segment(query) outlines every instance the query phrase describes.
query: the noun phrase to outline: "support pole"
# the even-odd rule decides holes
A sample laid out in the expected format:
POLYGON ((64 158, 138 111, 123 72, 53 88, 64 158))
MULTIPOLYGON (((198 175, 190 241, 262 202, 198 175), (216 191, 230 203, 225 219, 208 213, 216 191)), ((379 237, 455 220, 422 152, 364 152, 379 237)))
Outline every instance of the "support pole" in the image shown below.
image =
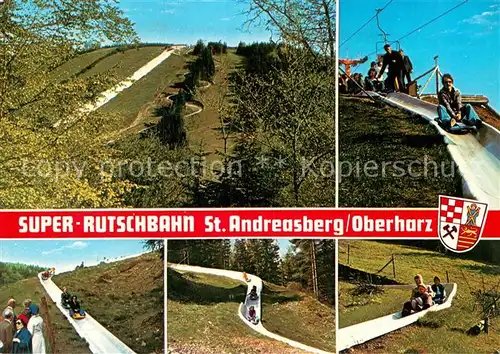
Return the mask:
POLYGON ((447 283, 449 284, 450 283, 449 278, 449 274, 447 270, 446 271, 446 275, 447 283))
POLYGON ((350 245, 348 245, 347 256, 347 264, 350 265, 350 245))
POLYGON ((395 259, 394 254, 392 254, 392 258, 393 272, 394 279, 396 280, 396 272, 395 263, 395 259))
POLYGON ((437 69, 439 68, 435 67, 433 72, 426 82, 421 91, 420 94, 423 94, 425 91, 431 80, 434 75, 438 76, 437 75, 437 69))
POLYGON ((435 76, 436 74, 436 95, 440 94, 439 93, 439 73, 438 56, 436 56, 434 57, 436 69, 435 76))

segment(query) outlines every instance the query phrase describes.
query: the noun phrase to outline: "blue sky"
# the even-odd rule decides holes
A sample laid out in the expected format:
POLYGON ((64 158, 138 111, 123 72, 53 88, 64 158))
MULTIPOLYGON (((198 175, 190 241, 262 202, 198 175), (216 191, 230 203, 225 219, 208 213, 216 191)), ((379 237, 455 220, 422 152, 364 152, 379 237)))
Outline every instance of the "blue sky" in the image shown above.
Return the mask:
POLYGON ((119 6, 125 13, 128 18, 136 24, 136 30, 143 41, 148 42, 163 42, 181 44, 194 44, 199 38, 208 41, 224 41, 235 47, 240 41, 248 42, 269 40, 271 34, 264 28, 251 28, 248 33, 244 26, 247 16, 243 13, 248 9, 248 5, 236 0, 151 0, 147 1, 127 0, 120 0, 119 6))
MULTIPOLYGON (((482 94, 488 97, 492 106, 498 110, 500 106, 500 62, 498 58, 498 52, 500 45, 500 0, 470 0, 469 2, 403 40, 401 46, 414 63, 414 75, 420 75, 434 66, 433 56, 438 55, 442 73, 449 72, 454 76, 456 85, 463 94, 482 94)), ((389 41, 396 40, 423 24, 462 2, 464 0, 394 0, 380 15, 380 22, 382 29, 389 34, 389 41)), ((375 14, 375 10, 385 6, 389 0, 340 0, 340 38, 339 45, 375 14)), ((376 42, 383 40, 374 20, 339 49, 340 58, 355 58, 362 57, 376 50, 376 42)), ((375 59, 375 55, 369 57, 369 63, 353 68, 352 72, 361 71, 365 76, 370 62, 375 59)), ((432 93, 433 87, 431 83, 425 93, 432 93)))
POLYGON ((46 240, 0 240, 0 262, 9 262, 43 266, 44 267, 55 267, 57 272, 72 270, 83 261, 87 266, 96 265, 105 258, 118 258, 126 256, 135 255, 144 252, 142 241, 138 240, 60 240, 56 241, 46 240))
POLYGON ((278 239, 278 244, 280 248, 280 254, 282 257, 287 253, 288 249, 291 245, 290 240, 288 239, 278 239))
MULTIPOLYGON (((141 240, 96 240, 89 239, 85 240, 42 240, 38 241, 34 240, 0 240, 0 262, 19 263, 49 267, 55 267, 57 272, 72 270, 83 261, 88 266, 96 265, 105 258, 119 258, 127 256, 136 255, 144 252, 143 244, 141 240)), ((277 239, 280 250, 280 254, 284 257, 290 245, 290 239, 277 239)))

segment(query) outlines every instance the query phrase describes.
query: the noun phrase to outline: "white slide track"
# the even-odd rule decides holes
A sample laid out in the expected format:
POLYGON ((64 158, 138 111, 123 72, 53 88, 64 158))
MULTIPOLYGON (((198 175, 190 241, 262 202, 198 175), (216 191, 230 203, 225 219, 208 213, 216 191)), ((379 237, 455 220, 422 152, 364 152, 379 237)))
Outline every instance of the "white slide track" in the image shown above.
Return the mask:
MULTIPOLYGON (((117 96, 121 92, 130 87, 136 82, 144 77, 167 59, 176 51, 183 48, 183 46, 174 46, 165 50, 158 56, 139 69, 130 77, 121 82, 114 87, 100 94, 100 96, 95 102, 86 104, 80 111, 81 114, 94 111, 100 108, 117 96)), ((57 127, 62 123, 59 120, 53 127, 57 127)), ((79 117, 73 117, 70 121, 71 121, 79 117)))
POLYGON ((336 347, 339 352, 379 337, 391 332, 407 326, 415 322, 420 318, 424 316, 429 312, 440 311, 449 308, 457 291, 457 284, 443 284, 446 290, 447 296, 446 300, 443 304, 431 306, 429 309, 421 311, 405 317, 401 317, 401 312, 399 312, 372 320, 339 329, 336 337, 337 339, 336 347))
POLYGON ((469 197, 489 204, 489 209, 500 209, 500 131, 485 122, 477 133, 457 134, 451 134, 442 129, 435 120, 437 116, 437 105, 415 98, 403 93, 390 93, 386 97, 370 93, 371 95, 376 96, 388 104, 421 116, 432 124, 445 138, 449 153, 457 165, 463 179, 463 187, 464 197, 469 197))
POLYGON ((62 292, 52 280, 51 278, 43 280, 40 272, 38 277, 45 290, 61 312, 75 329, 79 336, 87 341, 90 351, 95 354, 134 354, 136 353, 105 328, 86 311, 86 319, 76 320, 71 317, 69 311, 63 308, 60 301, 62 292))
MULTIPOLYGON (((261 294, 263 286, 262 280, 258 277, 247 273, 248 278, 247 287, 248 285, 247 294, 249 294, 253 286, 255 285, 257 289, 258 299, 254 301, 249 300, 248 295, 246 298, 245 302, 240 304, 238 314, 241 320, 252 329, 265 336, 287 344, 291 346, 311 353, 326 354, 333 354, 306 345, 275 334, 265 329, 261 322, 262 316, 261 294), (260 320, 256 326, 247 320, 246 315, 250 306, 254 306, 260 320)), ((233 279, 244 282, 243 273, 240 272, 227 270, 175 264, 168 263, 168 267, 183 272, 190 272, 217 275, 233 279)), ((167 292, 168 290, 168 283, 167 285, 167 292)))

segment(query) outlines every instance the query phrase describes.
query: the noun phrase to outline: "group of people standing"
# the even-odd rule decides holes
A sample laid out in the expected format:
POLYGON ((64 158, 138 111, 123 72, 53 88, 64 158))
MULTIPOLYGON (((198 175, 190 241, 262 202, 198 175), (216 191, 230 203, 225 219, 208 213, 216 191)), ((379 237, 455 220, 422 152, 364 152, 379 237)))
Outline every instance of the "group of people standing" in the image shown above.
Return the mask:
POLYGON ((22 312, 17 316, 15 312, 16 304, 16 299, 10 299, 2 313, 2 319, 0 323, 0 353, 46 354, 45 342, 43 334, 43 329, 44 325, 43 320, 39 313, 39 307, 28 298, 23 302, 24 308, 22 312))
POLYGON ((411 81, 411 75, 413 72, 413 65, 409 57, 404 52, 402 48, 398 51, 393 51, 390 45, 387 44, 383 47, 386 53, 378 62, 372 61, 368 73, 364 79, 362 73, 355 73, 350 77, 345 74, 340 76, 339 81, 339 87, 340 93, 357 94, 363 90, 380 92, 383 91, 387 92, 398 91, 405 92, 411 81), (383 79, 383 74, 387 74, 385 79, 383 79))

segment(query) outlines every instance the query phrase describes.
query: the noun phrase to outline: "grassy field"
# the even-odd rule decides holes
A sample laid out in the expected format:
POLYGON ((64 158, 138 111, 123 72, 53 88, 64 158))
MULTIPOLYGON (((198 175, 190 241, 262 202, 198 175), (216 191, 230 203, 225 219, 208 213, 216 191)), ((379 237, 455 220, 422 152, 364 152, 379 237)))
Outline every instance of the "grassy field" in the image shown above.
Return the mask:
MULTIPOLYGON (((50 325, 54 334, 55 350, 59 353, 67 353, 86 354, 91 353, 85 340, 81 339, 71 325, 46 293, 38 278, 31 278, 11 284, 0 286, 0 304, 6 307, 7 301, 11 298, 17 299, 18 304, 14 311, 18 314, 23 310, 22 305, 23 299, 30 298, 36 304, 40 306, 40 313, 44 319, 45 324, 50 318, 50 325), (48 314, 43 312, 41 305, 41 298, 46 296, 48 308, 48 314)), ((47 347, 47 353, 55 352, 49 343, 48 326, 46 325, 44 335, 47 347)))
POLYGON ((152 46, 148 47, 142 47, 134 49, 128 49, 122 52, 115 52, 116 48, 105 48, 83 54, 71 59, 52 73, 62 79, 79 73, 89 65, 96 64, 91 68, 83 72, 79 77, 86 78, 111 70, 116 76, 120 80, 130 77, 133 73, 160 54, 165 48, 162 46, 152 46))
POLYGON ((147 254, 139 257, 113 263, 90 267, 55 276, 53 280, 60 287, 66 286, 71 294, 76 294, 82 301, 82 307, 87 311, 112 333, 137 353, 162 353, 164 349, 164 292, 163 262, 157 254, 147 254))
MULTIPOLYGON (((221 124, 218 111, 222 104, 228 104, 231 95, 230 88, 225 83, 226 78, 235 71, 241 68, 244 58, 235 54, 235 49, 230 49, 227 54, 214 56, 216 68, 216 73, 213 79, 213 83, 207 89, 199 89, 195 98, 203 104, 205 109, 200 113, 185 119, 186 126, 190 147, 196 151, 200 151, 200 145, 207 154, 207 159, 209 162, 217 159, 216 151, 223 152, 224 145, 221 132, 220 133, 221 124)), ((229 149, 231 148, 233 139, 229 139, 229 149)))
POLYGON ((121 126, 116 128, 119 130, 130 127, 128 131, 123 131, 124 135, 140 131, 144 127, 144 123, 158 121, 159 118, 155 116, 154 110, 157 106, 156 102, 160 94, 165 95, 176 92, 169 87, 181 79, 182 75, 185 71, 186 57, 177 55, 172 55, 147 75, 123 92, 101 108, 103 112, 120 115, 121 126))
MULTIPOLYGON (((471 291, 483 289, 483 283, 486 290, 500 285, 500 265, 490 264, 464 259, 459 256, 450 256, 416 248, 379 242, 341 240, 339 244, 339 264, 347 264, 347 245, 350 244, 350 266, 371 273, 376 273, 394 254, 396 266, 396 280, 401 283, 413 284, 413 275, 421 273, 426 283, 432 283, 433 276, 437 275, 446 280, 446 271, 448 271, 450 282, 457 283, 457 293, 450 309, 428 314, 415 324, 353 348, 348 352, 357 353, 434 353, 438 354, 453 353, 481 353, 490 354, 500 349, 500 319, 492 320, 492 326, 488 335, 482 334, 478 337, 468 336, 464 333, 480 320, 478 313, 473 311, 474 301, 471 291)), ((339 326, 342 327, 361 322, 402 310, 402 303, 409 298, 411 290, 387 288, 384 294, 371 297, 352 295, 351 290, 354 286, 340 281, 339 306, 339 326)), ((392 271, 389 266, 382 274, 392 278, 392 271)))
POLYGON ((441 136, 421 118, 411 116, 403 111, 386 106, 378 107, 369 100, 351 99, 341 97, 339 104, 340 163, 341 173, 339 196, 340 206, 353 207, 437 207, 439 194, 461 196, 461 184, 459 174, 449 154, 441 136))
POLYGON ((52 74, 60 79, 64 79, 70 76, 78 73, 88 66, 97 61, 103 58, 107 55, 115 51, 115 48, 103 48, 105 49, 100 49, 79 55, 57 68, 52 74))
MULTIPOLYGON (((262 353, 304 353, 302 351, 260 335, 253 331, 241 321, 237 314, 239 305, 244 299, 246 292, 246 284, 228 278, 210 275, 190 273, 182 274, 169 269, 167 282, 168 290, 168 341, 169 349, 184 353, 208 354, 213 353, 243 353, 247 354, 262 353)), ((263 295, 263 325, 269 330, 294 340, 302 341, 306 344, 334 351, 334 330, 333 313, 321 305, 305 298, 302 294, 284 289, 267 283, 263 295), (324 323, 320 323, 318 316, 322 316, 324 323)))
POLYGON ((263 324, 269 331, 319 349, 331 352, 335 352, 335 316, 333 308, 317 301, 309 296, 307 296, 302 293, 269 283, 265 283, 263 293, 263 324))
POLYGON ((412 289, 410 286, 406 289, 402 289, 389 287, 383 287, 384 293, 373 296, 358 296, 351 293, 356 287, 356 285, 343 281, 339 281, 339 301, 342 315, 339 318, 339 328, 345 327, 370 320, 400 311, 403 303, 408 300, 410 294, 412 289))

